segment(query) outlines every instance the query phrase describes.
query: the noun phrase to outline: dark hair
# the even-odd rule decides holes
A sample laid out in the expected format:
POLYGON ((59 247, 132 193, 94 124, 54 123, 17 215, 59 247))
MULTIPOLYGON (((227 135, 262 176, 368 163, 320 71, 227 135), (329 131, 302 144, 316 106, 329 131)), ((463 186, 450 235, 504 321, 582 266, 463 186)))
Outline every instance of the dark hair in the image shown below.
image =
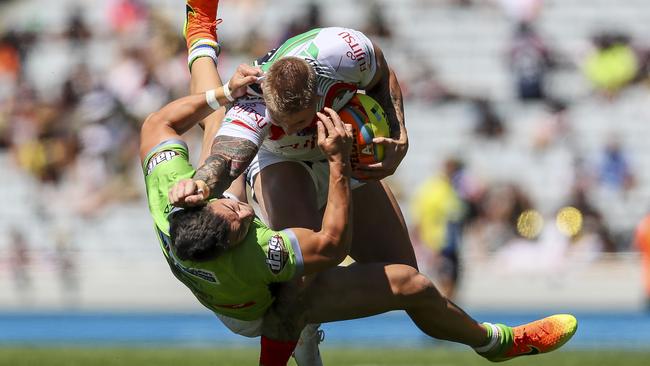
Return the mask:
POLYGON ((229 232, 228 227, 228 221, 217 215, 208 207, 208 206, 204 206, 199 208, 191 208, 182 210, 172 213, 169 217, 171 244, 171 248, 179 260, 187 260, 200 262, 212 259, 217 257, 228 249, 229 245, 227 237, 229 232))

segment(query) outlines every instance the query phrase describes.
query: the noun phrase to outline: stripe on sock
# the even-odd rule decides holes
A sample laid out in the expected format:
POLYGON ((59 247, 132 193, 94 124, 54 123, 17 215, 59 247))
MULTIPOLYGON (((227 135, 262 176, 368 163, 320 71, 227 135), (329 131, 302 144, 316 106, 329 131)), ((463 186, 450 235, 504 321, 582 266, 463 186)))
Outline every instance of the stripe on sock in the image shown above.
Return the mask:
POLYGON ((490 328, 492 332, 491 333, 491 337, 488 343, 484 346, 474 348, 475 351, 479 353, 486 353, 493 350, 499 343, 500 329, 495 325, 487 322, 482 325, 490 328))

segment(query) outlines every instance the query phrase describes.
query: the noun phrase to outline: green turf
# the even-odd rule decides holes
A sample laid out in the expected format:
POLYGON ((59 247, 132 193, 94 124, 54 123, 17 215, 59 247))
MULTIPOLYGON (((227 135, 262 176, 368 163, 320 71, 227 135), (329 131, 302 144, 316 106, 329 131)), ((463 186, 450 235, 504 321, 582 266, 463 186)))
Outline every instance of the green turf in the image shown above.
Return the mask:
MULTIPOLYGON (((225 349, 217 350, 173 348, 169 349, 77 348, 18 348, 0 347, 0 365, 59 366, 133 366, 152 365, 156 366, 213 365, 225 366, 256 365, 258 354, 257 349, 225 349)), ((366 366, 375 365, 407 366, 428 365, 444 366, 459 365, 466 366, 491 364, 469 351, 440 349, 341 349, 327 348, 322 351, 325 365, 362 365, 366 366)), ((580 365, 599 366, 623 365, 628 366, 647 365, 650 358, 650 351, 562 351, 547 355, 532 356, 508 362, 504 365, 519 365, 534 366, 538 365, 567 366, 576 366, 580 365)))

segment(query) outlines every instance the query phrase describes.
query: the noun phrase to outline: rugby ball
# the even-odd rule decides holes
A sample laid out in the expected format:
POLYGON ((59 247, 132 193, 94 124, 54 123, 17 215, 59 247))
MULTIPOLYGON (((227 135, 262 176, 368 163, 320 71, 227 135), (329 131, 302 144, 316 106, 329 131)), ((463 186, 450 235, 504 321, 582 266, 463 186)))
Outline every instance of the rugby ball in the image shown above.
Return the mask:
POLYGON ((382 107, 373 98, 361 93, 357 93, 338 113, 341 119, 344 123, 352 125, 354 136, 352 151, 350 158, 353 169, 358 163, 365 164, 370 164, 382 161, 384 156, 384 146, 373 144, 373 138, 378 137, 389 137, 390 133, 386 115, 382 107))

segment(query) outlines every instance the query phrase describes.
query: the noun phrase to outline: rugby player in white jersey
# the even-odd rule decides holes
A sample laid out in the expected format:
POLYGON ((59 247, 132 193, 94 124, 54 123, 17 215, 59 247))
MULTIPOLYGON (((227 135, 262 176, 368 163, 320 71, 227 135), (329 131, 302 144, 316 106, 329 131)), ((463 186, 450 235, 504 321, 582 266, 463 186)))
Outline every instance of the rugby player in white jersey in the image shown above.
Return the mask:
MULTIPOLYGON (((301 289, 300 301, 294 301, 295 289, 287 286, 281 299, 269 314, 265 324, 295 346, 296 335, 305 323, 339 320, 371 315, 390 310, 405 309, 418 327, 432 337, 468 344, 491 361, 503 360, 522 355, 548 352, 564 344, 576 331, 576 319, 568 315, 554 316, 515 328, 502 325, 479 324, 448 300, 441 296, 430 281, 418 272, 415 259, 399 208, 387 187, 376 180, 393 173, 406 152, 408 144, 402 110, 401 94, 396 78, 387 66, 380 49, 359 32, 342 28, 325 28, 296 36, 258 62, 266 72, 262 97, 252 95, 236 102, 226 117, 212 146, 212 155, 193 178, 182 181, 172 189, 172 202, 179 206, 203 205, 210 197, 219 196, 231 182, 249 166, 247 177, 255 189, 255 195, 271 227, 277 229, 300 226, 317 230, 322 222, 319 212, 325 202, 324 195, 327 191, 327 164, 316 147, 315 112, 326 106, 341 108, 358 89, 363 89, 382 104, 391 122, 392 137, 374 140, 385 145, 387 152, 384 162, 356 168, 355 176, 372 180, 353 191, 354 199, 359 203, 353 220, 354 242, 350 255, 359 262, 381 262, 328 270, 320 274, 312 284, 301 289)), ((219 49, 211 28, 215 25, 216 2, 191 0, 192 12, 204 16, 194 29, 205 29, 188 36, 193 92, 200 83, 213 87, 221 81, 216 78, 216 51, 212 55, 210 49, 219 49)), ((319 364, 321 359, 316 358, 304 364, 319 364)))
MULTIPOLYGON (((188 52, 188 64, 191 74, 190 92, 194 94, 207 92, 222 85, 222 81, 216 67, 217 59, 221 49, 217 37, 216 26, 221 21, 216 18, 219 0, 187 0, 184 30, 188 52)), ((321 334, 316 327, 307 327, 295 353, 296 359, 299 366, 311 365, 320 362, 318 347, 321 334)), ((203 162, 210 152, 210 147, 224 117, 225 108, 220 108, 198 123, 205 128, 201 154, 199 161, 203 162)), ((228 89, 226 89, 228 98, 232 98, 228 89)), ((233 188, 239 185, 233 184, 233 188)))
MULTIPOLYGON (((547 352, 557 348, 569 340, 575 331, 576 321, 571 315, 558 315, 514 328, 498 324, 480 324, 440 295, 430 280, 408 265, 373 263, 334 268, 345 256, 350 238, 349 218, 352 130, 344 125, 335 111, 325 108, 326 114, 319 114, 318 145, 327 157, 330 171, 327 206, 320 231, 298 228, 271 230, 254 216, 252 207, 244 202, 245 193, 239 186, 233 193, 240 198, 224 198, 212 200, 203 206, 185 209, 173 209, 169 202, 182 191, 169 188, 177 181, 196 173, 189 162, 189 152, 180 135, 226 100, 223 87, 181 98, 149 116, 142 126, 140 152, 149 206, 163 253, 174 275, 190 289, 201 303, 216 314, 227 327, 237 333, 248 336, 262 336, 261 366, 285 366, 306 323, 333 321, 362 317, 399 309, 410 311, 418 327, 429 336, 470 345, 489 360, 504 360, 523 355, 547 352), (316 276, 314 280, 306 284, 299 281, 302 274, 316 276), (271 285, 285 283, 273 292, 271 285)), ((242 64, 229 83, 237 94, 242 92, 242 85, 253 80, 258 71, 242 64)))
MULTIPOLYGON (((247 170, 247 180, 252 187, 264 217, 271 228, 280 228, 298 226, 318 230, 327 188, 327 165, 317 148, 314 125, 315 113, 325 106, 340 109, 360 89, 378 101, 386 112, 392 134, 391 138, 378 138, 373 142, 385 145, 384 161, 371 165, 358 165, 353 175, 365 179, 365 185, 356 180, 353 184, 353 201, 358 207, 353 212, 353 246, 349 255, 360 263, 382 262, 407 264, 417 269, 415 256, 401 212, 389 188, 380 179, 393 173, 406 153, 408 142, 402 110, 401 92, 396 77, 387 64, 380 49, 359 31, 343 28, 325 28, 311 31, 291 39, 257 62, 266 73, 261 86, 262 96, 251 95, 247 98, 238 100, 227 114, 213 142, 211 154, 192 180, 180 182, 188 194, 179 198, 175 205, 184 206, 196 204, 209 197, 208 191, 214 198, 223 192, 237 176, 247 170), (208 186, 199 193, 199 186, 208 186)), ((192 78, 209 79, 192 71, 192 78)), ((316 340, 317 333, 313 330, 311 339, 316 340)))

